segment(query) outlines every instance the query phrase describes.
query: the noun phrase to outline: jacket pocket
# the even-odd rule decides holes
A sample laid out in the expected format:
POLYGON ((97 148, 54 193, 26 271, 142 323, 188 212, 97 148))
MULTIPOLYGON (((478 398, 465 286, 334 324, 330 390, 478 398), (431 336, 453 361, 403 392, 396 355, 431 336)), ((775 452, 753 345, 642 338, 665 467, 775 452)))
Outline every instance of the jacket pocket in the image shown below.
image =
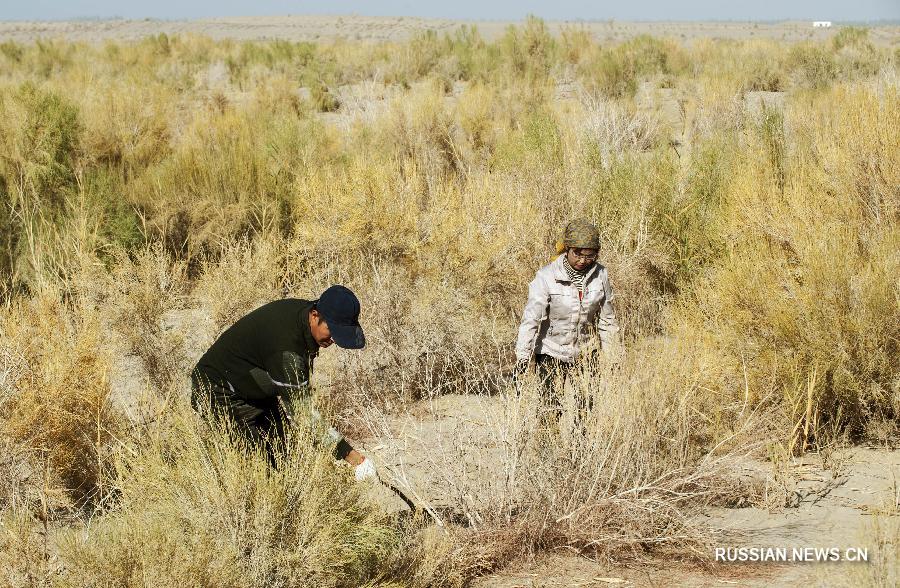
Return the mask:
POLYGON ((573 296, 567 293, 561 293, 551 292, 548 314, 551 321, 559 321, 569 319, 574 310, 578 308, 578 304, 573 296))

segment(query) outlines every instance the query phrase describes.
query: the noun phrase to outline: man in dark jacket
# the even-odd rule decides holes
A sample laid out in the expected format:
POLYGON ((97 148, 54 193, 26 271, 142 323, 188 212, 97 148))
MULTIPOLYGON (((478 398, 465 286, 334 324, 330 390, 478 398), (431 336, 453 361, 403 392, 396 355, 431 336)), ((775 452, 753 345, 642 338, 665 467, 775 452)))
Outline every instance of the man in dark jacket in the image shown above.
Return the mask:
MULTIPOLYGON (((210 411, 216 417, 229 419, 240 433, 252 442, 266 445, 271 455, 273 439, 283 438, 283 423, 303 413, 318 427, 325 428, 320 414, 310 406, 310 380, 314 360, 319 350, 335 343, 342 348, 359 349, 365 346, 364 334, 358 321, 360 306, 358 299, 347 287, 337 285, 329 287, 317 300, 283 299, 266 304, 240 319, 223 333, 201 358, 192 373, 192 405, 199 411, 210 411)), ((377 476, 373 463, 351 447, 339 432, 328 426, 327 435, 335 445, 335 455, 354 466, 356 478, 360 480, 377 476)))

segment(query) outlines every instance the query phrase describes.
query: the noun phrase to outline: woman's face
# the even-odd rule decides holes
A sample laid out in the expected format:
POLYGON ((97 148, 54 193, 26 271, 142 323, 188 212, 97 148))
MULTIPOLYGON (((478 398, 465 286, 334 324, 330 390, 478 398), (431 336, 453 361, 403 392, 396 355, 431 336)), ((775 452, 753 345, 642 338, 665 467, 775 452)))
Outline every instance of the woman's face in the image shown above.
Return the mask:
POLYGON ((576 248, 571 247, 567 249, 567 259, 570 265, 577 271, 583 271, 592 265, 596 261, 598 254, 598 249, 576 248))

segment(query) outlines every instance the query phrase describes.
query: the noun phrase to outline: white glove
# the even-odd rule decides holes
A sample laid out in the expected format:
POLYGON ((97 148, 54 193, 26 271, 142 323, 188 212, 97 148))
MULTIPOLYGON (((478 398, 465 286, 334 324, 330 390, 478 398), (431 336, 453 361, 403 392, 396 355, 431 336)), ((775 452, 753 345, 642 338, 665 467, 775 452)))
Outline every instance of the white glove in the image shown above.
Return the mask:
POLYGON ((372 460, 368 458, 365 458, 360 464, 355 467, 355 478, 357 481, 361 481, 374 478, 377 478, 377 474, 375 466, 372 460))

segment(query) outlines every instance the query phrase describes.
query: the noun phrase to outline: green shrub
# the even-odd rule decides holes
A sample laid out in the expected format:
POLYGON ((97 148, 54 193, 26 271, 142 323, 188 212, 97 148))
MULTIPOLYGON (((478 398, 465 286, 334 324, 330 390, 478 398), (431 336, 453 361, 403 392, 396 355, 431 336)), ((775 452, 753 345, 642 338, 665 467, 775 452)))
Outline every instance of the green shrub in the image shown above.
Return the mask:
POLYGON ((584 79, 586 87, 595 93, 611 98, 632 97, 642 79, 658 75, 678 75, 687 68, 687 58, 683 51, 675 45, 645 35, 641 35, 618 45, 608 48, 597 48, 578 68, 580 77, 584 79))
POLYGON ((530 79, 541 79, 548 75, 556 57, 556 41, 551 35, 544 21, 536 17, 529 15, 521 27, 510 26, 502 38, 498 41, 501 57, 512 76, 524 76, 530 79))
POLYGON ((3 266, 0 270, 10 281, 27 282, 34 273, 41 271, 38 258, 41 245, 54 240, 56 229, 66 213, 66 198, 73 191, 75 183, 75 161, 78 155, 81 130, 77 108, 56 93, 42 89, 31 83, 25 83, 16 90, 0 91, 0 148, 5 156, 0 159, 0 174, 3 178, 0 203, 6 210, 0 217, 4 238, 3 266), (30 249, 26 258, 26 246, 30 249))
POLYGON ((860 46, 869 44, 869 29, 864 27, 846 26, 841 28, 838 32, 832 39, 832 45, 835 51, 839 51, 846 47, 860 46))
POLYGON ((616 51, 620 54, 630 70, 634 72, 636 76, 644 76, 656 74, 677 74, 682 72, 686 65, 686 57, 677 45, 646 35, 640 35, 627 41, 616 47, 616 51))
POLYGON ((744 56, 737 65, 739 73, 744 79, 741 90, 746 91, 757 91, 776 92, 784 90, 786 83, 782 64, 771 55, 763 53, 756 53, 744 56))
POLYGON ((128 250, 136 249, 144 240, 144 236, 139 215, 127 197, 127 189, 119 175, 106 169, 100 168, 91 171, 85 179, 85 192, 90 198, 89 205, 92 211, 97 211, 99 218, 99 226, 104 243, 128 250))
POLYGON ((606 49, 597 51, 589 58, 579 66, 579 75, 584 81, 586 87, 593 93, 612 98, 632 97, 637 89, 637 80, 636 73, 616 52, 606 49))
POLYGON ((562 138, 559 126, 552 113, 546 110, 540 109, 529 113, 519 128, 508 134, 498 146, 491 160, 492 167, 499 169, 514 169, 520 166, 526 161, 531 162, 528 168, 533 171, 555 169, 561 165, 563 154, 562 138))
POLYGON ((55 92, 44 90, 31 83, 25 83, 15 92, 6 94, 0 98, 3 109, 3 145, 6 156, 3 160, 3 174, 22 198, 32 199, 46 212, 62 209, 64 191, 75 182, 73 167, 81 132, 78 110, 75 106, 55 92))
POLYGON ((787 52, 786 67, 793 79, 795 84, 803 88, 822 89, 830 86, 837 77, 838 71, 834 55, 829 49, 824 46, 807 42, 795 45, 787 52))
POLYGON ((24 54, 24 50, 21 45, 13 41, 5 41, 0 44, 0 52, 9 60, 16 63, 20 63, 24 54))
POLYGON ((784 193, 786 178, 786 155, 784 121, 784 114, 779 108, 770 106, 764 103, 756 126, 756 130, 762 140, 765 150, 768 167, 771 172, 774 183, 780 193, 784 193))

